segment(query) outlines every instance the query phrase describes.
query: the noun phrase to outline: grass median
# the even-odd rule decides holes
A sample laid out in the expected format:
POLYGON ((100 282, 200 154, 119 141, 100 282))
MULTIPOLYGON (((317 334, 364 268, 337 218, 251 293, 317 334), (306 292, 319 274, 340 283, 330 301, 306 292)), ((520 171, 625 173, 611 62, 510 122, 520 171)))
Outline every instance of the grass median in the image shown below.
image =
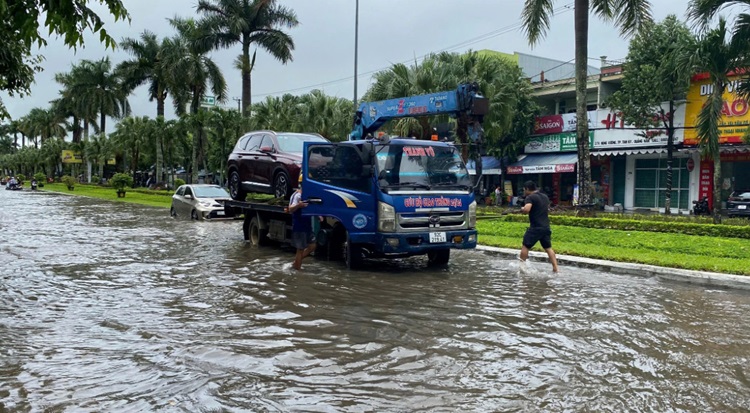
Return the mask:
MULTIPOLYGON (((750 242, 746 239, 688 235, 642 231, 628 231, 553 225, 553 247, 557 253, 606 260, 646 264, 668 267, 704 271, 750 275, 750 242)), ((520 250, 522 237, 529 224, 525 223, 487 219, 478 221, 479 244, 520 250)), ((533 250, 542 251, 538 244, 533 250)))
POLYGON ((144 189, 128 189, 124 198, 118 198, 116 190, 114 188, 95 185, 80 184, 75 186, 74 190, 68 190, 66 185, 62 183, 47 183, 41 190, 62 193, 79 196, 84 196, 116 202, 131 203, 164 208, 168 209, 171 205, 173 191, 156 191, 144 189))

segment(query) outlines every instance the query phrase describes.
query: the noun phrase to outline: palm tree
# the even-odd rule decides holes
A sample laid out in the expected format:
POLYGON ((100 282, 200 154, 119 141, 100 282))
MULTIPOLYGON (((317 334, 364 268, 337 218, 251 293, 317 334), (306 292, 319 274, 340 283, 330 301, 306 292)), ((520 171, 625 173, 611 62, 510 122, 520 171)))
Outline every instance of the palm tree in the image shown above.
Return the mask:
POLYGON ((198 13, 203 13, 205 17, 201 24, 205 28, 205 32, 198 40, 204 48, 228 48, 240 42, 242 48, 241 63, 242 83, 242 112, 244 116, 250 116, 248 109, 251 105, 251 72, 255 59, 255 51, 251 61, 250 54, 250 45, 255 44, 283 63, 291 62, 294 43, 291 36, 279 29, 283 27, 290 29, 297 26, 298 22, 296 15, 293 10, 276 4, 276 0, 199 0, 197 9, 198 13))
POLYGON ((116 147, 121 149, 126 153, 130 160, 130 168, 134 179, 136 178, 135 174, 138 169, 138 163, 144 143, 149 137, 149 119, 146 117, 127 117, 118 123, 115 130, 110 137, 113 143, 116 147))
MULTIPOLYGON (((589 13, 593 11, 596 15, 606 20, 612 20, 620 29, 622 35, 629 35, 635 33, 644 23, 652 21, 649 0, 574 0, 575 50, 575 66, 578 166, 579 204, 588 206, 592 200, 591 175, 586 90, 587 81, 588 41, 588 35, 589 13)), ((522 19, 530 44, 534 45, 542 39, 549 28, 551 18, 554 14, 553 0, 526 0, 522 14, 522 19)))
POLYGON ((205 155, 205 136, 203 128, 205 124, 203 117, 197 115, 200 109, 202 99, 209 89, 219 102, 224 102, 226 98, 226 82, 218 65, 206 54, 206 50, 199 45, 195 40, 204 35, 193 19, 174 18, 169 21, 178 30, 178 35, 166 40, 162 58, 165 64, 173 69, 168 80, 171 90, 176 91, 176 99, 182 103, 189 95, 190 103, 190 110, 194 122, 191 123, 194 128, 193 141, 192 172, 192 182, 197 182, 199 165, 201 160, 205 155))
POLYGON ((100 118, 98 128, 101 133, 106 133, 106 117, 122 118, 130 113, 130 106, 127 99, 129 93, 124 86, 121 75, 113 70, 112 65, 108 57, 95 61, 84 60, 70 73, 74 78, 70 80, 69 93, 75 95, 83 112, 88 113, 94 112, 98 113, 100 118))
POLYGON ((112 142, 110 142, 105 134, 101 133, 93 135, 84 148, 86 158, 94 161, 98 167, 98 173, 99 177, 103 177, 104 171, 104 166, 109 159, 114 155, 114 149, 112 146, 112 142))
POLYGON ((24 129, 29 136, 34 138, 35 147, 38 147, 37 142, 37 137, 43 145, 48 139, 57 138, 63 139, 66 135, 67 122, 61 114, 53 108, 47 109, 37 108, 33 108, 25 118, 24 125, 24 129))
MULTIPOLYGON (((123 77, 125 88, 130 91, 143 84, 149 82, 149 101, 157 101, 157 117, 164 117, 165 105, 169 90, 167 80, 170 68, 164 64, 160 57, 166 44, 165 40, 159 41, 154 33, 145 30, 140 36, 140 40, 129 38, 122 39, 120 46, 134 56, 133 60, 124 61, 118 66, 117 70, 123 77)), ((160 133, 155 133, 156 173, 157 181, 163 181, 163 146, 160 133)))

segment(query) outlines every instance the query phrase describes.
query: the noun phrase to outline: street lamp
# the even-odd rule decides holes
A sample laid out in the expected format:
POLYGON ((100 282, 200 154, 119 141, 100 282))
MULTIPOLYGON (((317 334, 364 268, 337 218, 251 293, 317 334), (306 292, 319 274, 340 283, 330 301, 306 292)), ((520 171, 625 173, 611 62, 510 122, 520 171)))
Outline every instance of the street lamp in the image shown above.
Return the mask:
POLYGON ((358 46, 358 24, 359 4, 359 0, 356 0, 355 13, 355 36, 354 59, 354 91, 353 100, 354 110, 356 113, 357 107, 357 76, 358 72, 357 68, 358 46))
POLYGON ((242 99, 238 97, 233 97, 233 101, 234 99, 237 103, 239 113, 240 111, 241 113, 241 101, 242 99))

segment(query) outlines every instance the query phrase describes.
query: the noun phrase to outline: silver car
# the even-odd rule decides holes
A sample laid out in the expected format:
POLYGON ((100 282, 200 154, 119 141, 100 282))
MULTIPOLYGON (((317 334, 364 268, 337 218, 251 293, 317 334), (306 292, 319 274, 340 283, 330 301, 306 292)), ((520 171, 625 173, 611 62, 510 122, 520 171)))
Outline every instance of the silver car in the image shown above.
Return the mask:
POLYGON ((178 188, 172 198, 172 203, 170 211, 170 216, 175 217, 180 216, 185 217, 189 217, 194 220, 199 220, 225 217, 225 212, 223 204, 217 201, 221 199, 231 199, 229 194, 226 189, 218 185, 204 184, 191 184, 189 185, 183 185, 178 188))

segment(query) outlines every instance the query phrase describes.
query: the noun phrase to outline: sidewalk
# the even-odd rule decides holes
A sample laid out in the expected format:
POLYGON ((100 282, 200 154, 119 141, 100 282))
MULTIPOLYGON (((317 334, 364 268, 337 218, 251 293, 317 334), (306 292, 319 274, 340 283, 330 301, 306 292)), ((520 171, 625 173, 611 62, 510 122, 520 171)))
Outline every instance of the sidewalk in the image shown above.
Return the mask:
MULTIPOLYGON (((683 282, 716 287, 745 289, 750 290, 750 276, 698 271, 661 267, 652 265, 618 262, 558 254, 557 257, 559 265, 579 267, 595 269, 616 274, 623 274, 647 277, 656 277, 660 279, 683 282)), ((501 248, 478 245, 476 249, 487 254, 492 254, 510 258, 517 258, 521 250, 515 249, 501 248)), ((543 252, 531 251, 528 259, 535 261, 547 262, 547 254, 543 252)))

